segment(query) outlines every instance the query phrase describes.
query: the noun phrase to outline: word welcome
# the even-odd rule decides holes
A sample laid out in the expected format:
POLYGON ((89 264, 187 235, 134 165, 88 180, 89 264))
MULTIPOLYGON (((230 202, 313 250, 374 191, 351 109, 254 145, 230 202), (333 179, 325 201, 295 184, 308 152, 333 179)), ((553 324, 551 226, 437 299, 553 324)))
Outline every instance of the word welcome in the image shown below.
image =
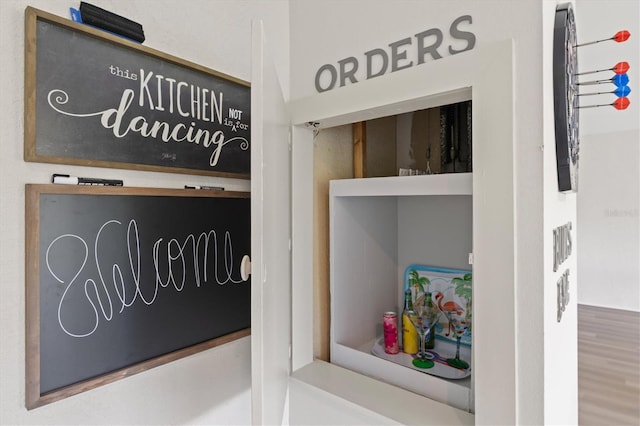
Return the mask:
MULTIPOLYGON (((414 61, 408 59, 408 49, 412 47, 413 41, 412 37, 408 37, 389 44, 390 53, 384 48, 375 48, 364 53, 366 64, 366 80, 386 74, 389 69, 393 72, 405 69, 414 66, 414 61)), ((319 93, 334 89, 339 80, 339 87, 345 86, 348 80, 351 84, 359 82, 356 76, 360 67, 360 61, 355 57, 351 56, 338 61, 337 67, 333 64, 324 64, 317 71, 315 77, 315 88, 319 93)), ((414 35, 417 55, 417 65, 425 63, 428 54, 433 60, 442 59, 441 50, 444 38, 443 33, 439 28, 432 28, 414 35)), ((460 49, 456 49, 449 43, 448 52, 451 56, 475 48, 476 38, 474 33, 462 30, 458 27, 463 23, 472 23, 472 17, 468 15, 463 15, 454 20, 449 27, 449 33, 454 39, 466 42, 466 46, 460 49)))
MULTIPOLYGON (((176 292, 183 292, 188 278, 192 276, 196 287, 211 281, 220 285, 243 282, 238 269, 234 279, 234 260, 231 234, 225 231, 223 242, 219 241, 216 230, 188 235, 182 240, 157 238, 148 256, 152 259, 154 272, 153 285, 141 286, 141 250, 137 222, 130 219, 125 232, 119 220, 108 220, 99 229, 93 239, 93 264, 89 265, 89 245, 81 236, 73 234, 61 234, 48 245, 46 252, 46 266, 52 277, 64 287, 58 305, 57 313, 59 326, 67 335, 77 338, 88 337, 96 331, 102 321, 111 321, 116 313, 121 313, 138 301, 148 306, 154 303, 161 289, 172 289, 176 292), (126 238, 122 252, 127 252, 127 265, 122 265, 108 259, 101 249, 101 242, 110 236, 122 237, 123 233, 126 238), (81 329, 76 325, 74 329, 68 325, 67 300, 72 293, 84 300, 90 313, 86 318, 79 318, 85 324, 81 329), (76 250, 69 250, 70 245, 79 245, 81 259, 73 259, 69 262, 58 261, 76 250), (222 245, 224 264, 218 265, 218 245, 222 245), (77 269, 71 270, 53 267, 67 264, 77 265, 77 269), (85 277, 90 266, 96 268, 97 276, 85 277), (212 272, 208 271, 212 262, 212 272)), ((78 325, 78 318, 74 318, 74 323, 78 325)))

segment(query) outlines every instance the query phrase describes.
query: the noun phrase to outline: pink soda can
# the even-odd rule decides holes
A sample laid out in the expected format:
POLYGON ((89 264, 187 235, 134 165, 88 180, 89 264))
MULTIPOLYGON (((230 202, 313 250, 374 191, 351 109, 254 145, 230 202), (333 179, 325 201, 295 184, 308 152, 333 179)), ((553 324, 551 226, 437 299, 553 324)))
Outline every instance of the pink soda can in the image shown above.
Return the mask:
POLYGON ((392 354, 399 354, 398 331, 398 318, 396 312, 386 312, 383 316, 384 345, 385 353, 392 354))

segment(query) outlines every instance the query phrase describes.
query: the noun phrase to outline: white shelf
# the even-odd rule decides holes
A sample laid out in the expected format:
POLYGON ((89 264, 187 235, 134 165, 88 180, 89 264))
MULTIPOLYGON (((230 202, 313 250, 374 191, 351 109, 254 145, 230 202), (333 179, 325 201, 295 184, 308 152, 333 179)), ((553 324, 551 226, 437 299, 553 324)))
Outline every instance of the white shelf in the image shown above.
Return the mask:
MULTIPOLYGON (((378 379, 424 396, 433 400, 441 402, 464 411, 470 411, 471 385, 471 377, 454 380, 437 377, 373 355, 371 350, 377 339, 373 339, 357 348, 353 348, 336 343, 332 347, 332 362, 356 372, 378 379)), ((468 353, 463 358, 469 359, 468 353)), ((468 347, 464 350, 468 352, 468 347)))
POLYGON ((448 380, 420 372, 375 356, 368 351, 364 351, 339 344, 333 344, 331 350, 331 362, 342 367, 402 388, 458 409, 469 412, 470 408, 470 378, 459 380, 448 380))
POLYGON ((382 335, 382 314, 387 311, 400 312, 403 299, 405 268, 412 264, 422 264, 457 269, 469 269, 468 258, 472 250, 472 173, 333 180, 330 185, 331 281, 331 362, 354 371, 386 382, 465 411, 474 411, 472 377, 454 380, 433 376, 371 354, 372 343, 382 335))
POLYGON ((292 385, 291 400, 291 424, 325 425, 330 424, 390 424, 457 425, 474 425, 474 415, 445 404, 434 401, 412 392, 337 366, 320 361, 315 361, 292 373, 290 381, 292 385), (309 405, 324 407, 310 419, 309 405), (304 386, 305 392, 295 392, 296 386, 304 386), (302 395, 311 394, 310 400, 302 400, 302 395), (354 412, 360 414, 356 419, 350 415, 354 412), (361 410, 354 410, 354 405, 361 410))
MULTIPOLYGON (((418 355, 412 355, 404 353, 401 348, 400 352, 396 354, 389 354, 384 351, 384 338, 381 337, 358 349, 366 353, 371 353, 377 357, 413 370, 439 378, 452 380, 470 390, 470 381, 471 367, 467 369, 459 369, 449 366, 444 360, 455 357, 456 351, 456 344, 452 341, 439 338, 435 339, 435 348, 428 350, 433 356, 434 366, 428 369, 419 368, 413 365, 413 360, 418 355)), ((460 348, 460 358, 465 361, 471 364, 471 356, 469 346, 462 344, 460 348)))
POLYGON ((331 181, 330 197, 359 196, 412 196, 435 195, 472 195, 472 173, 453 173, 448 174, 409 176, 399 176, 372 178, 336 180, 331 181))

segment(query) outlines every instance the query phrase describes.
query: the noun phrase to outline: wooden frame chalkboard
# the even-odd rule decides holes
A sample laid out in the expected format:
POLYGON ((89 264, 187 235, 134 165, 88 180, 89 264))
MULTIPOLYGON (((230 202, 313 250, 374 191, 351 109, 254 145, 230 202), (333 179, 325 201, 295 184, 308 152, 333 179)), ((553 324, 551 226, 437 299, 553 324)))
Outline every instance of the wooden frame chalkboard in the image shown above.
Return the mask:
POLYGON ((82 165, 228 177, 248 179, 250 174, 250 83, 79 23, 74 22, 27 6, 25 13, 25 124, 24 161, 82 165))
POLYGON ((245 255, 250 254, 250 197, 246 192, 115 187, 95 187, 56 185, 26 185, 26 408, 31 409, 88 390, 250 334, 250 279, 245 255))

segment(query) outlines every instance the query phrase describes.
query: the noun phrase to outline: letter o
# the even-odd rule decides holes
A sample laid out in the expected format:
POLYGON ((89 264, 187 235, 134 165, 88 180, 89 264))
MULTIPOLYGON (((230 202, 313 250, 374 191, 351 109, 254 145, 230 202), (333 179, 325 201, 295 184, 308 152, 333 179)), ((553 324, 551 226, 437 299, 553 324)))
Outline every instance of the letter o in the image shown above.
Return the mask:
POLYGON ((315 78, 315 86, 316 90, 320 93, 330 90, 334 88, 337 80, 337 70, 333 65, 329 64, 324 64, 326 65, 321 66, 317 72, 315 78), (320 80, 324 71, 329 71, 331 78, 330 84, 326 88, 322 88, 320 80))

